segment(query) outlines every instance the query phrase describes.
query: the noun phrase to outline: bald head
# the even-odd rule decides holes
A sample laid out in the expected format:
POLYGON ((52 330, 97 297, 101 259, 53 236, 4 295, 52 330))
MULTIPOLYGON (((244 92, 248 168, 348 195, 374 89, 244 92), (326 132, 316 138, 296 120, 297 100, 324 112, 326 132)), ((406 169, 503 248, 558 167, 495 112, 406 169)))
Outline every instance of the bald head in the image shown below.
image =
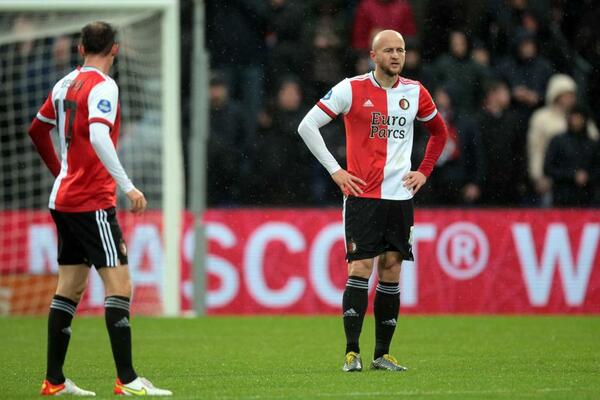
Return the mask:
POLYGON ((397 46, 401 41, 401 47, 404 48, 404 41, 403 37, 399 32, 392 30, 383 30, 376 34, 373 39, 372 46, 372 51, 376 52, 377 51, 385 47, 399 47, 397 46))
POLYGON ((376 67, 375 74, 381 79, 383 79, 381 74, 385 74, 393 84, 402 70, 405 60, 405 43, 403 37, 399 32, 392 30, 385 30, 376 34, 373 40, 370 56, 376 67))

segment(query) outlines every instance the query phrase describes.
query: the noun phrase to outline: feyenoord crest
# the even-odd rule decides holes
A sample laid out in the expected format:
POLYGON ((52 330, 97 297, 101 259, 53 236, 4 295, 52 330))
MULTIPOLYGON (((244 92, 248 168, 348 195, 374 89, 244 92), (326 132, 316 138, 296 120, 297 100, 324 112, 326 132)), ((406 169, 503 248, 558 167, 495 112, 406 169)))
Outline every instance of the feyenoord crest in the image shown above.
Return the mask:
POLYGON ((404 98, 400 100, 399 105, 402 110, 407 110, 409 108, 410 104, 407 99, 404 98))
POLYGON ((353 239, 350 239, 347 244, 347 251, 348 253, 352 253, 356 252, 357 248, 357 246, 353 239))
POLYGON ((124 240, 122 239, 121 238, 120 244, 120 248, 122 255, 126 256, 127 254, 127 248, 124 240))

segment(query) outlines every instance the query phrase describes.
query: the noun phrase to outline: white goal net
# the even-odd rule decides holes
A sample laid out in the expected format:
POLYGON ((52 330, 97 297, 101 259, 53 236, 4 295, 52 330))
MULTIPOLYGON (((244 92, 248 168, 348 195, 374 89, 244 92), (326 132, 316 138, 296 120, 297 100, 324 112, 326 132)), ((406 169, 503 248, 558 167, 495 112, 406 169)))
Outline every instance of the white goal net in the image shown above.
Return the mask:
MULTIPOLYGON (((177 135, 174 145, 179 146, 179 131, 168 129, 164 120, 166 110, 178 118, 178 103, 169 109, 165 105, 165 58, 163 9, 121 10, 105 11, 79 10, 9 11, 0 13, 0 300, 0 314, 45 313, 56 282, 56 233, 47 209, 48 199, 53 180, 27 135, 28 126, 56 81, 82 63, 77 51, 80 30, 88 21, 101 20, 112 23, 119 31, 120 52, 110 74, 119 84, 122 121, 118 148, 122 163, 135 185, 146 194, 150 210, 145 216, 135 217, 127 213, 126 197, 119 192, 120 222, 128 247, 129 262, 134 282, 133 307, 143 313, 163 313, 165 283, 163 279, 168 258, 165 251, 165 233, 163 226, 165 211, 165 161, 164 134, 177 135)), ((94 270, 80 310, 100 311, 104 294, 98 276, 94 270)), ((181 174, 180 165, 176 162, 171 166, 175 179, 181 174)))

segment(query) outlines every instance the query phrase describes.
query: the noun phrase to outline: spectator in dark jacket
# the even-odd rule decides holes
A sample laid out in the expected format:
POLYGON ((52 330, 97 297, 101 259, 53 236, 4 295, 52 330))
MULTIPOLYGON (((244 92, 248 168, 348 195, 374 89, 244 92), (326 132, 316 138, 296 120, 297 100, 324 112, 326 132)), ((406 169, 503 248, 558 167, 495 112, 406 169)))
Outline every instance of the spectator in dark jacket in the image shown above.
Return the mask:
POLYGON ((272 106, 262 113, 260 119, 259 139, 256 143, 253 173, 253 187, 248 193, 252 203, 288 206, 297 206, 307 203, 311 197, 311 183, 312 173, 318 162, 314 160, 315 166, 307 165, 306 160, 311 159, 308 149, 300 144, 296 129, 303 118, 306 111, 303 105, 303 93, 298 79, 293 76, 287 76, 282 79, 272 106), (295 168, 293 174, 285 173, 291 168, 295 168))
POLYGON ((210 52, 211 67, 221 73, 226 81, 232 98, 243 104, 244 128, 247 140, 254 141, 257 125, 256 121, 263 95, 263 83, 265 56, 265 39, 268 17, 268 8, 265 0, 221 0, 207 2, 207 23, 206 32, 207 46, 210 52))
POLYGON ((511 92, 515 107, 522 124, 521 127, 524 128, 534 109, 541 105, 543 101, 547 83, 553 72, 551 65, 546 59, 538 54, 538 49, 536 39, 534 35, 525 31, 521 31, 515 39, 515 56, 506 58, 498 67, 498 74, 508 82, 511 92))
POLYGON ((228 88, 222 76, 216 74, 211 78, 209 90, 210 110, 210 129, 207 147, 208 164, 207 175, 207 192, 209 205, 214 206, 234 205, 240 204, 243 199, 244 187, 244 157, 248 156, 244 148, 240 149, 244 141, 243 118, 240 106, 229 98, 228 88))
POLYGON ((466 34, 462 31, 454 31, 450 34, 449 45, 449 52, 439 57, 434 64, 435 77, 437 85, 442 85, 448 88, 453 94, 454 107, 463 112, 469 112, 474 111, 480 100, 478 97, 480 93, 483 79, 483 69, 469 57, 469 44, 466 34))
POLYGON ((524 187, 526 179, 524 156, 524 149, 519 147, 519 142, 516 116, 510 111, 510 93, 506 84, 501 81, 493 81, 486 84, 482 111, 478 114, 478 127, 481 132, 487 171, 482 184, 482 191, 481 204, 493 206, 515 205, 519 203, 521 194, 525 191, 524 187))
POLYGON ((401 73, 403 77, 419 81, 426 87, 431 87, 434 83, 433 73, 429 67, 423 64, 422 59, 421 50, 415 38, 409 38, 405 40, 405 63, 401 73))
POLYGON ((560 207, 578 207, 590 205, 595 186, 598 182, 596 164, 600 153, 596 142, 590 139, 587 134, 587 114, 582 108, 576 108, 568 114, 567 121, 568 129, 566 133, 554 137, 550 143, 545 157, 544 168, 544 173, 552 179, 553 205, 560 207))
MULTIPOLYGON (((269 0, 270 5, 267 26, 267 45, 269 50, 266 87, 276 89, 278 77, 289 75, 300 76, 307 67, 309 55, 308 49, 302 45, 302 37, 304 24, 305 8, 303 2, 296 2, 288 0, 269 0)), ((272 91, 269 95, 274 95, 272 91)))
MULTIPOLYGON (((459 113, 452 105, 451 96, 445 88, 439 86, 434 92, 433 96, 438 110, 442 114, 448 129, 448 137, 443 150, 426 188, 420 194, 418 201, 439 205, 444 204, 459 204, 463 203, 470 204, 476 203, 480 196, 480 188, 485 172, 483 148, 480 135, 476 125, 469 115, 459 113)), ((417 139, 417 147, 421 149, 426 146, 422 142, 426 135, 421 135, 417 139)))

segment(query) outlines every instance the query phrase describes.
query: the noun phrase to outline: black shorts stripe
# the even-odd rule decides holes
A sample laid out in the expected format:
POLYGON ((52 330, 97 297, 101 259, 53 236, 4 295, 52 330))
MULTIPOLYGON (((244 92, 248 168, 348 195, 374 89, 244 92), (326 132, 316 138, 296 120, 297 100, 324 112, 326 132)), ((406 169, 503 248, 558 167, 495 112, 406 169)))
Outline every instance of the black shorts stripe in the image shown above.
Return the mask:
POLYGON ((105 210, 99 210, 101 224, 103 228, 104 236, 108 250, 110 262, 108 265, 110 266, 114 266, 118 265, 117 260, 117 252, 115 244, 112 236, 112 232, 110 228, 110 225, 107 220, 107 214, 105 210))
POLYGON ((112 260, 108 247, 106 239, 105 240, 104 227, 101 218, 101 210, 98 210, 95 212, 96 216, 96 220, 98 228, 99 235, 105 255, 106 259, 106 265, 112 265, 112 260))

